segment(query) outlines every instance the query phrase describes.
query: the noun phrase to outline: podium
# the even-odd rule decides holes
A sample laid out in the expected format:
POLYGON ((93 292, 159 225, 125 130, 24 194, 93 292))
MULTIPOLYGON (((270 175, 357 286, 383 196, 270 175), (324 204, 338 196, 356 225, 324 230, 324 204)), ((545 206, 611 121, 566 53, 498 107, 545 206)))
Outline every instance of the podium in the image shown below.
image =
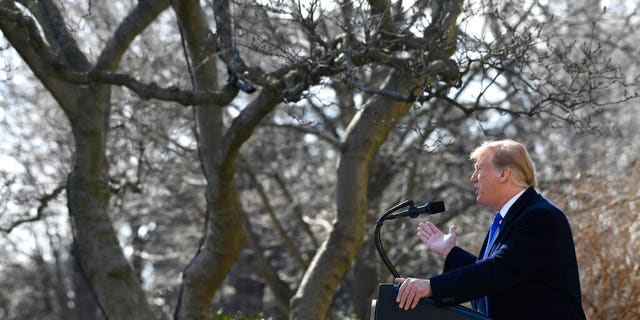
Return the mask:
MULTIPOLYGON (((427 298, 422 298, 414 309, 408 310, 400 309, 399 305, 396 300, 398 289, 394 284, 384 283, 379 284, 378 296, 374 309, 372 305, 372 316, 374 320, 414 320, 423 319, 438 320, 442 319, 451 320, 458 320, 479 319, 490 320, 491 318, 484 314, 463 306, 458 305, 450 306, 439 306, 433 299, 427 298)), ((405 217, 415 218, 421 214, 433 214, 445 211, 444 203, 442 201, 428 202, 422 206, 418 207, 414 205, 412 200, 407 200, 396 205, 389 209, 377 219, 375 231, 375 242, 376 248, 382 260, 394 277, 399 279, 400 275, 386 254, 381 240, 380 231, 384 221, 405 217), (398 210, 409 207, 407 209, 396 214, 392 214, 398 210)))
POLYGON ((490 320, 491 318, 484 314, 463 306, 457 305, 445 307, 443 306, 438 306, 434 300, 427 298, 422 298, 415 309, 405 310, 399 308, 399 304, 395 301, 398 292, 396 288, 393 284, 387 284, 383 283, 379 284, 378 295, 373 320, 421 320, 425 319, 434 320, 460 320, 479 319, 490 320))

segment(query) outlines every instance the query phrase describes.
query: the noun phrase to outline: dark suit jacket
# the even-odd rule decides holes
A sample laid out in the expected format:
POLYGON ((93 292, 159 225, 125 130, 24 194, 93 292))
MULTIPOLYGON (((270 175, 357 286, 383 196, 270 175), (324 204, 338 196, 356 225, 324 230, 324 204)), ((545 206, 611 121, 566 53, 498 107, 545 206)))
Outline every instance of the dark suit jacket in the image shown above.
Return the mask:
MULTIPOLYGON (((430 278, 433 299, 444 304, 452 304, 464 302, 484 296, 488 297, 489 315, 495 319, 586 319, 582 307, 577 261, 571 229, 564 213, 532 188, 528 188, 512 206, 500 226, 500 231, 490 250, 488 258, 480 261, 472 254, 459 247, 454 247, 446 258, 443 274, 430 278)), ((486 237, 481 250, 483 253, 487 242, 486 237)))

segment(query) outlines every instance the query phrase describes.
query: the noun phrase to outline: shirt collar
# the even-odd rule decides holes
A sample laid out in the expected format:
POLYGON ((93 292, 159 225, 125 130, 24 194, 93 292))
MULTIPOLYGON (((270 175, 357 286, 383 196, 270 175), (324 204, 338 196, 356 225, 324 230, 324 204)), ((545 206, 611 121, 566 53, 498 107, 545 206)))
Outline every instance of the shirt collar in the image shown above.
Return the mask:
POLYGON ((518 193, 514 196, 501 208, 500 213, 503 218, 504 219, 510 208, 517 200, 526 190, 527 189, 524 189, 518 193))

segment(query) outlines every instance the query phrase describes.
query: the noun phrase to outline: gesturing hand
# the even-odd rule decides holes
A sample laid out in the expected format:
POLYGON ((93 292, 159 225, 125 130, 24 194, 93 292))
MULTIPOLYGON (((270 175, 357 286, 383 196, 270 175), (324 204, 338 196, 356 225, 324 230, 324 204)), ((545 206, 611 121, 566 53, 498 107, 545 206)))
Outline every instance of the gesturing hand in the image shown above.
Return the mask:
POLYGON ((396 300, 399 304, 399 307, 405 310, 407 310, 415 308, 421 298, 431 296, 431 292, 430 281, 426 279, 406 278, 396 278, 395 280, 397 284, 401 284, 396 300))
POLYGON ((451 250, 456 244, 456 226, 451 226, 449 229, 449 234, 445 234, 432 223, 428 222, 426 223, 421 223, 419 224, 417 236, 424 243, 433 251, 442 257, 445 258, 451 250))

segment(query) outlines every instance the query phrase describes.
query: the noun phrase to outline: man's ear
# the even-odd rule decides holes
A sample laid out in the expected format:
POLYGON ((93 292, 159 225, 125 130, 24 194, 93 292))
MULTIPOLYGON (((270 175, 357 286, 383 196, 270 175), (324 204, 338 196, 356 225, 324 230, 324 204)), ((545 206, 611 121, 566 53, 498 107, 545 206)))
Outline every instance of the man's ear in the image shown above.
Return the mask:
POLYGON ((507 179, 511 173, 511 168, 507 167, 503 169, 502 170, 502 171, 499 178, 501 182, 506 182, 507 180, 507 179))

